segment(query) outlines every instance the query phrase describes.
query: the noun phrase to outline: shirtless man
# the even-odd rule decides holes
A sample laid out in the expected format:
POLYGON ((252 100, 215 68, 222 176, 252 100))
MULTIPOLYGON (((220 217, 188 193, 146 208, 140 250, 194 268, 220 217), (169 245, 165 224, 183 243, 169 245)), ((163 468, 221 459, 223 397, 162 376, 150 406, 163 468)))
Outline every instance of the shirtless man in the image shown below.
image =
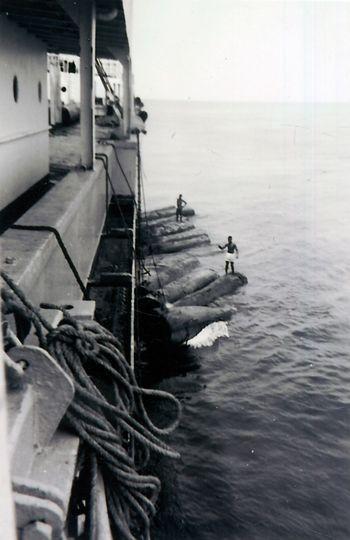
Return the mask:
POLYGON ((230 262, 232 274, 234 274, 234 253, 236 252, 237 259, 239 254, 237 246, 232 241, 232 236, 228 236, 228 242, 223 246, 218 245, 218 247, 222 250, 223 250, 227 247, 227 251, 225 261, 225 274, 229 273, 228 272, 229 264, 230 262))
POLYGON ((178 221, 182 222, 182 213, 183 207, 187 205, 187 202, 183 199, 182 198, 182 194, 180 194, 177 200, 176 217, 176 221, 178 221))

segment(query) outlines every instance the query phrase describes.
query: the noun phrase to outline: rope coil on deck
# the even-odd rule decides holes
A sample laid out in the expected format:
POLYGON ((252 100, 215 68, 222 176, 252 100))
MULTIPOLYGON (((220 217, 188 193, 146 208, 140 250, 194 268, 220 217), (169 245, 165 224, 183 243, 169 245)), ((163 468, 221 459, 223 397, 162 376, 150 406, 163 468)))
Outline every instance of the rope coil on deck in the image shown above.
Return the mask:
POLYGON ((2 297, 7 311, 20 313, 32 322, 36 330, 40 346, 49 352, 74 382, 75 396, 66 413, 65 420, 86 444, 96 457, 104 478, 109 515, 115 536, 129 540, 150 539, 150 519, 155 513, 155 505, 161 486, 156 476, 141 474, 140 469, 147 461, 150 451, 172 458, 178 458, 179 454, 158 438, 168 434, 178 426, 182 406, 175 397, 164 391, 139 388, 134 373, 124 356, 122 347, 118 339, 95 321, 80 322, 71 317, 65 308, 47 303, 46 307, 63 311, 63 318, 58 327, 54 329, 27 299, 24 294, 7 274, 1 270, 1 276, 11 291, 2 289, 2 297), (145 395, 169 401, 175 410, 175 419, 164 427, 155 426, 147 412, 143 400, 145 395), (136 447, 129 443, 132 439, 136 447))

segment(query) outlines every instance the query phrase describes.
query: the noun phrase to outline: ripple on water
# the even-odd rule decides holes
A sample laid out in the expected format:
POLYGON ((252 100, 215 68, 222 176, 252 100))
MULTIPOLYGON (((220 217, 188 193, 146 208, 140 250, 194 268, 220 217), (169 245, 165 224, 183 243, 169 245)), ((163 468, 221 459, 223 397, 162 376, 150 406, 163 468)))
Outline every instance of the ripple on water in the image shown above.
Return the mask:
MULTIPOLYGON (((350 108, 343 108, 335 113, 330 105, 311 108, 294 106, 248 106, 194 104, 190 106, 175 104, 154 109, 149 117, 155 119, 154 130, 145 140, 145 159, 149 161, 149 194, 166 207, 181 179, 186 179, 186 200, 191 200, 201 216, 200 225, 210 233, 214 247, 231 233, 241 250, 237 268, 248 276, 249 285, 232 297, 219 300, 220 305, 234 305, 237 309, 229 325, 229 338, 217 342, 210 348, 198 350, 196 357, 202 366, 198 373, 167 381, 167 387, 181 396, 185 406, 181 427, 168 440, 183 453, 180 463, 165 465, 163 496, 154 539, 170 540, 350 540, 350 327, 349 316, 350 288, 347 282, 350 262, 347 233, 350 228, 350 216, 346 204, 349 184, 339 159, 339 138, 321 137, 320 132, 337 134, 337 118, 350 117, 350 108), (170 146, 158 143, 168 138, 168 125, 180 135, 170 146), (294 144, 290 126, 302 124, 306 129, 298 129, 299 144, 294 144), (197 151, 208 147, 222 157, 217 160, 212 152, 197 151), (198 176, 198 162, 203 172, 198 176)), ((210 248, 199 255, 205 265, 223 272, 223 258, 210 248)), ((341 141, 349 147, 350 133, 343 132, 341 141)))

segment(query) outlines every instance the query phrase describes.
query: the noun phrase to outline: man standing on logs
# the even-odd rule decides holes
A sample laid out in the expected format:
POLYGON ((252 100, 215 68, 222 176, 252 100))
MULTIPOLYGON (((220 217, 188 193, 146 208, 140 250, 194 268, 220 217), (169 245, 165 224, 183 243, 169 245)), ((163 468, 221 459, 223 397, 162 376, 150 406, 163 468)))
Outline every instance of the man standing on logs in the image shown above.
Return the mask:
POLYGON ((183 207, 187 205, 187 203, 183 198, 182 200, 182 195, 181 193, 177 199, 176 217, 176 221, 178 221, 182 222, 183 211, 183 207))
POLYGON ((229 273, 228 272, 229 264, 231 265, 231 270, 233 275, 234 273, 234 255, 235 251, 237 259, 239 254, 236 244, 232 242, 232 236, 228 236, 228 242, 223 246, 218 245, 218 247, 222 250, 226 249, 227 247, 227 251, 225 261, 225 274, 229 273))

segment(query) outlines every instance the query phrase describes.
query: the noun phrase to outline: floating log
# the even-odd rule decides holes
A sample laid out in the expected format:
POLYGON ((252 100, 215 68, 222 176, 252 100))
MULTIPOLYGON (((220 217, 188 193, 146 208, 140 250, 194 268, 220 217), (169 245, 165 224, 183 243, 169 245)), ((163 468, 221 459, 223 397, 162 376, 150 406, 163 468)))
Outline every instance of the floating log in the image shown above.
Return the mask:
POLYGON ((182 239, 178 241, 171 241, 171 236, 169 241, 156 244, 153 249, 157 253, 174 253, 194 247, 202 246, 203 245, 210 244, 210 240, 207 234, 203 234, 197 237, 186 239, 182 239))
POLYGON ((176 266, 180 268, 183 264, 188 264, 188 260, 195 259, 196 263, 196 266, 199 266, 199 260, 194 256, 190 254, 186 253, 182 254, 181 253, 177 254, 172 254, 168 255, 164 254, 159 254, 145 258, 145 262, 147 266, 155 265, 160 269, 166 269, 170 267, 172 268, 176 266))
POLYGON ((195 215, 195 213, 194 209, 188 206, 185 206, 182 211, 182 215, 186 217, 191 217, 195 215))
POLYGON ((204 236, 208 236, 203 230, 193 229, 189 231, 182 231, 171 235, 167 235, 164 237, 160 237, 154 238, 154 242, 163 244, 168 242, 172 242, 172 243, 176 242, 204 236))
MULTIPOLYGON (((150 221, 156 220, 160 218, 163 218, 171 216, 176 216, 176 206, 169 206, 163 208, 154 210, 147 213, 142 214, 142 219, 150 221)), ((182 211, 182 216, 190 217, 195 215, 194 209, 188 206, 185 206, 182 211)))
POLYGON ((163 292, 167 301, 170 302, 174 302, 204 287, 213 281, 218 278, 218 274, 213 270, 200 268, 195 270, 189 274, 163 287, 163 290, 159 290, 159 293, 163 292))
POLYGON ((152 230, 162 225, 165 225, 173 223, 184 223, 182 222, 176 222, 176 218, 175 214, 173 215, 159 218, 151 220, 142 220, 142 225, 147 227, 152 230))
POLYGON ((150 211, 150 212, 142 214, 142 219, 150 221, 160 218, 162 218, 170 216, 175 216, 176 211, 176 207, 174 205, 162 208, 150 211))
POLYGON ((159 289, 159 285, 158 276, 162 287, 172 281, 178 279, 199 266, 199 261, 197 258, 187 254, 180 254, 166 257, 155 257, 156 266, 153 265, 153 259, 146 259, 146 265, 149 269, 152 275, 144 281, 144 285, 150 290, 155 291, 159 289))
POLYGON ((151 229, 152 233, 151 234, 156 237, 161 236, 171 236, 183 232, 192 230, 196 227, 194 224, 186 222, 172 222, 170 223, 165 223, 151 229))
POLYGON ((242 274, 237 273, 235 274, 222 276, 215 280, 205 287, 177 301, 175 305, 188 306, 206 306, 215 300, 225 295, 231 294, 240 287, 247 283, 247 278, 242 274))
POLYGON ((211 308, 199 306, 188 306, 183 308, 179 307, 173 307, 165 311, 155 310, 158 311, 163 321, 161 332, 162 332, 162 338, 175 344, 183 343, 192 338, 208 325, 217 321, 226 321, 230 319, 233 313, 230 308, 211 308))
POLYGON ((156 227, 142 227, 141 232, 141 241, 144 246, 151 245, 155 242, 158 242, 163 236, 167 238, 177 234, 194 230, 195 226, 189 223, 177 223, 173 221, 171 223, 160 225, 156 227))

